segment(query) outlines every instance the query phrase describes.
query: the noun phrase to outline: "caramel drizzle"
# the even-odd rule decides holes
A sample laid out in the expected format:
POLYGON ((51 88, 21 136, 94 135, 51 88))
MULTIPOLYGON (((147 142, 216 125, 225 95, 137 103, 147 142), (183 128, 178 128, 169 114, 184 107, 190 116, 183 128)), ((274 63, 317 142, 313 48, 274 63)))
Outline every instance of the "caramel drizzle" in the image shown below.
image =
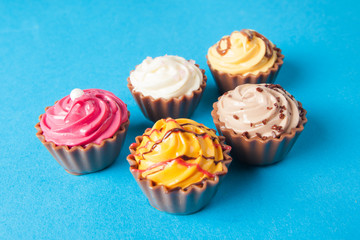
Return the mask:
MULTIPOLYGON (((213 129, 208 128, 202 125, 196 125, 198 127, 204 129, 208 131, 211 131, 215 133, 217 132, 213 129)), ((195 124, 189 123, 183 123, 185 124, 180 124, 181 127, 189 125, 193 125, 195 124)))
MULTIPOLYGON (((160 144, 173 133, 180 132, 190 133, 195 135, 197 137, 204 137, 202 138, 208 137, 214 142, 217 138, 218 137, 213 137, 208 135, 206 132, 202 133, 197 133, 190 131, 186 130, 183 128, 175 128, 171 129, 164 134, 163 138, 155 142, 152 146, 149 151, 142 153, 141 155, 144 159, 144 155, 150 153, 160 144)), ((224 161, 224 159, 217 161, 215 161, 215 157, 214 156, 210 157, 207 157, 203 155, 200 156, 207 160, 210 159, 214 160, 215 165, 216 164, 224 161)), ((185 155, 181 155, 183 156, 177 157, 183 159, 184 161, 197 159, 194 157, 190 157, 185 155)), ((187 123, 180 125, 182 126, 189 125, 193 125, 191 124, 187 123)), ((199 125, 198 127, 205 128, 203 129, 207 129, 206 127, 199 125)), ((143 135, 145 138, 145 136, 150 138, 150 135, 143 135)), ((148 144, 144 145, 147 146, 147 145, 148 144)))
POLYGON ((245 36, 248 40, 249 41, 251 41, 253 39, 254 35, 253 32, 255 32, 247 29, 242 29, 240 32, 241 34, 245 36))
POLYGON ((272 45, 271 45, 269 40, 265 37, 259 33, 257 32, 255 32, 255 35, 259 38, 263 40, 266 46, 266 48, 265 57, 270 58, 271 58, 273 54, 273 50, 272 45))
MULTIPOLYGON (((197 170, 207 176, 202 179, 198 182, 191 184, 189 187, 183 188, 186 189, 193 185, 202 185, 208 178, 213 178, 219 174, 217 173, 211 173, 202 168, 199 164, 195 163, 188 163, 187 160, 194 160, 198 158, 182 155, 175 158, 166 160, 152 165, 147 168, 142 170, 138 169, 133 169, 130 171, 144 172, 153 169, 157 167, 161 167, 160 169, 153 172, 151 174, 164 170, 167 164, 175 160, 179 164, 187 167, 187 168, 196 166, 197 170)), ((155 143, 151 148, 150 152, 159 144, 169 137, 171 133, 176 132, 185 132, 193 134, 197 137, 209 137, 213 141, 217 139, 217 137, 213 137, 206 133, 197 133, 190 131, 188 131, 181 127, 188 125, 195 125, 190 123, 186 123, 184 124, 180 124, 181 128, 176 128, 172 129, 165 133, 162 139, 155 142, 155 143)), ((218 143, 213 142, 214 147, 221 147, 223 151, 232 149, 230 146, 224 146, 218 143)), ((209 157, 202 155, 200 156, 205 159, 209 159, 213 160, 215 164, 225 161, 225 159, 220 160, 215 162, 215 156, 209 157)), ((206 127, 202 125, 196 125, 198 127, 215 132, 215 130, 206 127)), ((180 187, 173 188, 167 190, 169 191, 174 191, 182 188, 180 187)), ((130 147, 133 148, 137 147, 139 145, 137 143, 133 143, 130 147)), ((150 140, 150 135, 155 131, 151 131, 149 135, 143 135, 144 137, 148 137, 150 140)), ((141 154, 142 156, 148 152, 141 154)), ((138 154, 133 154, 139 156, 138 154)))
MULTIPOLYGON (((163 166, 164 167, 160 170, 163 170, 167 164, 173 161, 175 161, 179 164, 187 167, 191 167, 195 166, 199 171, 211 178, 214 178, 216 174, 217 173, 213 174, 201 168, 199 164, 195 163, 188 163, 179 157, 177 158, 171 159, 160 162, 149 167, 145 169, 139 170, 141 169, 133 169, 133 171, 137 171, 141 173, 148 171, 155 168, 163 166)), ((152 174, 157 172, 159 171, 154 171, 156 172, 150 173, 152 174)))
POLYGON ((230 36, 225 36, 227 37, 223 37, 218 43, 216 47, 216 51, 220 54, 218 55, 224 56, 228 51, 231 47, 231 45, 230 36), (225 49, 221 49, 221 43, 222 41, 226 41, 226 47, 225 49))
POLYGON ((239 32, 244 35, 248 40, 249 41, 251 41, 254 37, 255 36, 263 40, 265 44, 266 48, 265 57, 270 58, 271 58, 273 54, 273 50, 272 45, 271 45, 269 40, 265 37, 259 33, 258 32, 246 29, 244 29, 239 32))

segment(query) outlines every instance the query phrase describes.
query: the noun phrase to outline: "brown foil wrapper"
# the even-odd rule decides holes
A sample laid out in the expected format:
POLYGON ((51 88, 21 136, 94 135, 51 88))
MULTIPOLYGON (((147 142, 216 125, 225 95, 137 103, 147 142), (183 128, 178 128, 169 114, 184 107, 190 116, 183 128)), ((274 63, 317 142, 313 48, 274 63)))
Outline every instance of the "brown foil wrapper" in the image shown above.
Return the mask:
MULTIPOLYGON (((213 110, 211 114, 219 134, 225 136, 226 139, 226 143, 232 147, 231 155, 238 161, 252 165, 264 166, 273 164, 283 160, 292 147, 303 130, 306 123, 307 123, 306 110, 302 109, 301 119, 297 127, 292 129, 291 133, 284 133, 278 138, 269 138, 264 140, 257 136, 253 138, 248 138, 240 134, 235 133, 232 129, 227 128, 224 123, 219 120, 217 101, 213 105, 213 110)), ((300 106, 300 108, 302 103, 298 102, 300 106)))
POLYGON ((223 151, 224 160, 223 171, 218 173, 213 179, 205 179, 199 183, 193 184, 184 189, 180 188, 168 189, 163 185, 159 185, 148 179, 141 177, 141 173, 140 173, 134 169, 138 169, 138 164, 135 159, 133 154, 135 153, 137 146, 141 143, 143 136, 136 137, 136 146, 129 145, 131 155, 128 155, 127 160, 130 165, 130 171, 143 192, 147 197, 151 205, 158 210, 173 214, 189 214, 194 213, 202 209, 209 203, 216 192, 220 183, 228 172, 228 168, 232 160, 229 154, 230 148, 224 144, 225 138, 220 136, 220 142, 223 147, 229 148, 223 151))
MULTIPOLYGON (((115 161, 119 154, 125 138, 130 123, 129 118, 125 123, 121 124, 120 129, 115 133, 113 137, 103 140, 100 144, 90 143, 85 148, 81 146, 75 146, 70 148, 67 146, 61 146, 54 144, 56 143, 46 141, 40 126, 40 122, 34 125, 38 132, 35 134, 59 164, 69 173, 75 175, 82 175, 87 174, 101 170, 111 165, 115 161)), ((130 112, 128 112, 128 119, 130 116, 130 112)), ((42 116, 40 115, 39 122, 42 116)))
MULTIPOLYGON (((132 95, 135 99, 137 103, 145 117, 154 122, 160 119, 171 117, 172 118, 189 118, 192 114, 196 108, 200 101, 203 92, 206 86, 207 78, 205 74, 205 70, 199 68, 203 75, 203 80, 198 89, 193 91, 191 95, 186 95, 179 97, 167 99, 161 98, 155 99, 150 96, 145 96, 140 92, 135 91, 133 85, 131 84, 130 77, 127 78, 128 83, 128 87, 132 95)), ((200 65, 194 64, 198 67, 200 65)))
POLYGON ((281 52, 281 49, 275 47, 274 49, 277 51, 277 58, 273 66, 274 67, 269 68, 266 72, 259 72, 257 75, 251 74, 244 76, 240 74, 232 74, 219 71, 212 67, 208 59, 207 63, 215 81, 218 87, 220 94, 224 94, 223 93, 233 89, 239 85, 249 83, 253 84, 264 83, 274 83, 283 63, 284 56, 281 52))

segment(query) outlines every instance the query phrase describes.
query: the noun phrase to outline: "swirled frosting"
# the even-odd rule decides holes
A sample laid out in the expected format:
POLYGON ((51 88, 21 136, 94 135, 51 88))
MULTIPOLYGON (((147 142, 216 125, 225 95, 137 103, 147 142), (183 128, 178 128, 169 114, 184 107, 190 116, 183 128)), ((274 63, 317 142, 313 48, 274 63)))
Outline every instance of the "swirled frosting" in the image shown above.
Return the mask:
POLYGON ((217 104, 218 110, 219 120, 225 124, 225 127, 233 130, 238 133, 250 138, 257 136, 261 137, 263 139, 270 137, 278 137, 283 133, 290 133, 293 128, 297 127, 301 118, 302 108, 298 102, 286 91, 279 85, 268 84, 243 84, 245 85, 240 85, 233 90, 226 93, 220 98, 217 104))
POLYGON ((240 74, 245 76, 251 73, 255 75, 261 72, 265 72, 274 65, 277 58, 277 53, 274 44, 262 35, 252 30, 244 29, 240 31, 235 31, 229 36, 225 36, 216 44, 209 48, 207 56, 209 61, 213 68, 226 73, 235 74, 240 74))
POLYGON ((78 91, 73 91, 73 94, 67 96, 56 102, 54 106, 48 108, 41 118, 40 125, 46 140, 53 142, 57 145, 65 145, 70 147, 77 146, 85 146, 91 143, 100 144, 102 140, 112 137, 118 130, 121 124, 127 121, 128 117, 126 105, 120 99, 110 92, 104 90, 94 89, 88 89, 79 94, 78 91))
POLYGON ((203 75, 199 68, 195 64, 192 60, 188 61, 181 57, 166 55, 154 58, 147 57, 141 64, 137 66, 135 70, 131 72, 130 77, 131 84, 134 86, 134 90, 141 93, 145 96, 150 96, 156 99, 161 98, 170 99, 168 98, 179 97, 185 95, 190 95, 193 91, 198 89, 203 79, 203 75))
POLYGON ((136 151, 134 155, 135 159, 139 165, 136 171, 140 171, 143 178, 147 178, 158 184, 165 185, 168 189, 179 188, 185 188, 192 184, 196 184, 205 179, 213 179, 217 173, 223 171, 223 150, 219 140, 214 131, 190 119, 173 119, 170 118, 157 121, 151 129, 147 129, 143 135, 142 142, 136 147, 136 151))

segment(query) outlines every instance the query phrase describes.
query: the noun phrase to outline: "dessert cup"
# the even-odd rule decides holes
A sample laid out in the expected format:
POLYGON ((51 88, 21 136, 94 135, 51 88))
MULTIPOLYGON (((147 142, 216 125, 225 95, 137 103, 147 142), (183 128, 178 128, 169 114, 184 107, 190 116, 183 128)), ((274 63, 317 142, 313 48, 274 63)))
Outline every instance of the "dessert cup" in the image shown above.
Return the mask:
POLYGON ((157 121, 152 128, 146 129, 144 134, 135 138, 136 142, 130 145, 130 154, 127 158, 130 165, 130 171, 153 207, 161 211, 176 214, 189 214, 198 211, 208 204, 216 192, 220 184, 227 172, 232 159, 229 155, 230 147, 224 144, 225 138, 215 135, 216 131, 194 121, 189 119, 174 119, 168 118, 157 121))
POLYGON ((279 72, 283 64, 284 56, 279 48, 274 48, 277 52, 277 59, 274 65, 265 72, 260 72, 256 75, 252 74, 245 75, 239 74, 233 74, 227 73, 217 70, 210 64, 209 60, 207 60, 207 63, 214 79, 218 88, 218 90, 221 95, 226 92, 233 89, 239 85, 248 83, 252 84, 265 83, 274 83, 279 72))
MULTIPOLYGON (((119 154, 125 138, 130 123, 129 119, 121 125, 119 130, 115 133, 113 137, 103 140, 101 144, 89 143, 86 147, 80 146, 74 146, 70 148, 67 146, 61 145, 61 146, 54 144, 56 143, 46 141, 40 126, 40 122, 35 125, 37 131, 36 135, 41 142, 55 159, 65 170, 67 172, 73 175, 83 175, 99 171, 110 166, 115 161, 119 154)), ((128 112, 128 117, 130 117, 130 112, 128 112)), ((42 115, 40 115, 39 120, 41 119, 42 115)))
MULTIPOLYGON (((219 120, 217 101, 213 105, 213 109, 211 113, 216 127, 220 135, 225 136, 227 145, 228 143, 232 148, 231 155, 235 160, 248 164, 261 166, 274 164, 284 159, 285 157, 291 149, 303 130, 306 123, 307 123, 306 112, 304 108, 300 116, 301 119, 297 127, 292 129, 290 133, 284 133, 278 138, 268 138, 264 140, 257 136, 253 138, 249 138, 241 134, 236 133, 231 129, 227 128, 223 122, 219 120)), ((299 102, 300 106, 301 108, 301 103, 299 102)))
MULTIPOLYGON (((127 80, 128 84, 127 85, 132 95, 136 101, 141 110, 145 117, 154 122, 160 119, 169 117, 174 118, 180 118, 184 117, 187 118, 191 116, 199 103, 204 90, 206 86, 207 78, 205 74, 205 70, 199 68, 199 64, 195 64, 196 68, 200 69, 202 76, 202 78, 198 88, 194 90, 189 94, 184 94, 179 96, 167 98, 163 96, 158 97, 154 97, 150 95, 145 95, 140 91, 135 88, 131 81, 130 75, 127 80)), ((175 57, 173 56, 163 56, 166 57, 175 57)), ((133 73, 136 69, 130 72, 133 73)), ((192 62, 190 60, 186 62, 192 62)))
POLYGON ((53 106, 45 108, 45 113, 39 116, 39 122, 34 126, 37 130, 36 136, 47 149, 59 164, 69 173, 75 175, 83 175, 101 170, 111 165, 115 160, 119 154, 129 126, 129 120, 130 114, 125 103, 109 91, 98 89, 73 89, 70 94, 55 102, 53 106))
POLYGON ((232 160, 229 154, 230 148, 224 144, 225 137, 219 137, 222 145, 225 150, 223 151, 224 159, 224 168, 222 172, 217 174, 214 179, 205 179, 198 183, 190 185, 190 186, 184 189, 180 188, 168 189, 163 185, 159 185, 148 179, 142 178, 140 173, 135 169, 138 169, 138 164, 135 159, 134 156, 136 145, 142 141, 143 136, 138 136, 136 139, 136 144, 131 145, 129 148, 131 154, 126 158, 130 165, 130 171, 151 205, 158 210, 173 214, 189 214, 197 212, 206 206, 211 200, 217 191, 220 184, 223 180, 228 171, 228 168, 232 160))
POLYGON ((217 43, 210 47, 206 56, 208 66, 218 87, 220 94, 233 89, 239 85, 249 83, 253 84, 262 83, 274 83, 283 63, 284 56, 279 48, 265 37, 256 31, 248 29, 244 29, 240 31, 235 31, 228 36, 224 36, 217 43))

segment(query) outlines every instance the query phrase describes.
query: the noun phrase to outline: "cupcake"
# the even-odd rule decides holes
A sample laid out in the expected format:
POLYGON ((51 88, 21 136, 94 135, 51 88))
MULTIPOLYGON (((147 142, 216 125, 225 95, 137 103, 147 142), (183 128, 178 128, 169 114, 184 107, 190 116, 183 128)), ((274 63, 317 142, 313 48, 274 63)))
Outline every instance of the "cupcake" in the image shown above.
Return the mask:
POLYGON ((279 85, 269 84, 245 84, 237 87, 233 90, 227 92, 218 99, 213 105, 212 115, 216 126, 220 134, 226 137, 226 142, 233 148, 232 156, 239 161, 254 165, 269 165, 281 161, 290 150, 300 134, 302 132, 307 121, 306 116, 306 111, 302 108, 302 104, 299 102, 279 85))
POLYGON ((215 134, 215 130, 208 128, 201 124, 189 119, 176 119, 168 118, 157 121, 152 128, 147 129, 143 135, 136 137, 136 143, 130 144, 130 150, 131 154, 127 157, 130 167, 131 172, 152 206, 159 210, 170 213, 179 214, 189 214, 198 211, 208 204, 216 192, 220 183, 228 171, 228 167, 232 160, 229 155, 230 147, 224 144, 224 137, 219 137, 215 134))
POLYGON ((40 115, 39 120, 35 127, 38 131, 36 135, 60 165, 70 174, 77 175, 87 174, 101 170, 112 164, 118 156, 129 125, 129 118, 130 114, 127 110, 126 104, 113 94, 105 90, 93 89, 88 89, 83 91, 80 89, 73 89, 69 95, 56 102, 54 106, 47 107, 44 114, 40 115))
POLYGON ((254 30, 244 29, 240 31, 235 31, 229 36, 225 36, 208 50, 207 61, 209 67, 221 94, 234 88, 239 85, 249 83, 273 83, 283 63, 284 56, 281 54, 281 50, 265 37, 254 30))
POLYGON ((160 119, 170 117, 174 118, 185 117, 190 117, 199 103, 201 97, 206 84, 207 77, 204 75, 205 71, 201 69, 193 60, 186 61, 183 57, 166 55, 154 58, 148 57, 130 73, 128 80, 128 87, 144 115, 147 118, 154 122, 160 119))

